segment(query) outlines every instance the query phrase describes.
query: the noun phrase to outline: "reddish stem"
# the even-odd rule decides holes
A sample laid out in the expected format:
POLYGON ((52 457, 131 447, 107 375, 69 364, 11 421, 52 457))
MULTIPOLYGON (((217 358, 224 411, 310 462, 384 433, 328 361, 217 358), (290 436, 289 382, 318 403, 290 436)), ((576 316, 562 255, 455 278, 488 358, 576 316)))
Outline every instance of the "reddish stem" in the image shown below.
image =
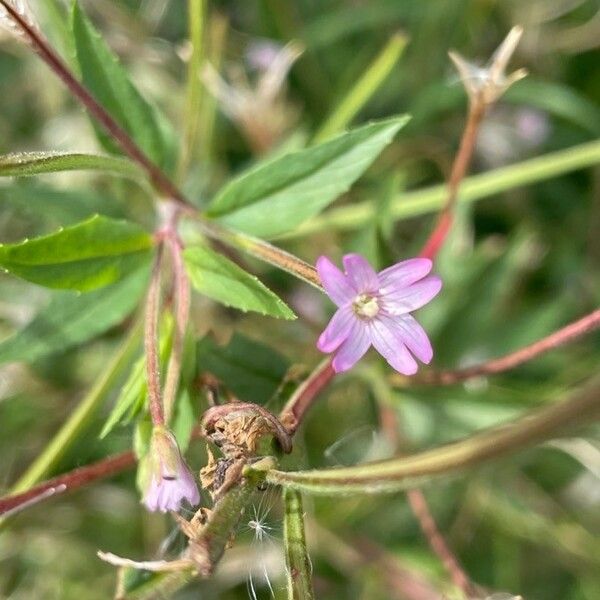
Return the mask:
POLYGON ((161 397, 158 329, 160 302, 161 269, 164 250, 164 244, 160 242, 157 248, 157 253, 154 263, 147 298, 145 320, 144 349, 145 347, 147 383, 150 414, 154 425, 164 425, 165 421, 161 397))
MULTIPOLYGON (((415 488, 407 491, 407 497, 412 510, 432 550, 439 558, 455 585, 462 590, 466 597, 471 597, 472 587, 469 578, 462 568, 439 530, 430 510, 424 495, 420 489, 415 488)), ((381 428, 384 434, 392 444, 396 452, 398 452, 402 435, 396 411, 386 404, 379 402, 379 416, 381 428)))
POLYGON ((72 94, 80 100, 94 118, 98 121, 120 146, 124 153, 141 166, 147 173, 151 182, 162 194, 187 208, 192 206, 172 182, 157 165, 150 160, 128 134, 113 118, 108 112, 93 96, 73 75, 65 63, 42 35, 28 24, 10 4, 4 0, 0 0, 2 4, 27 37, 38 55, 65 84, 72 94))
POLYGON ((448 195, 444 207, 440 213, 435 227, 420 252, 420 256, 427 258, 434 259, 441 248, 451 228, 454 210, 460 185, 465 176, 471 160, 475 146, 479 129, 486 111, 486 105, 481 99, 475 99, 470 103, 466 126, 463 133, 458 151, 453 164, 448 184, 448 195))
MULTIPOLYGON (((507 355, 464 369, 450 371, 430 372, 411 378, 411 383, 442 385, 451 385, 473 377, 489 375, 503 372, 525 363, 546 352, 570 342, 582 336, 600 328, 600 308, 568 325, 546 337, 507 355)), ((402 385, 406 384, 407 379, 398 375, 391 375, 392 382, 402 385)))
POLYGON ((407 491, 407 497, 412 510, 417 519, 424 534, 431 548, 441 561, 453 582, 464 594, 468 598, 472 596, 473 588, 467 575, 461 567, 458 561, 446 543, 445 539, 440 532, 434 519, 429 509, 428 504, 420 488, 407 491))
POLYGON ((74 490, 94 481, 109 477, 134 466, 136 461, 133 451, 129 451, 121 454, 115 455, 86 466, 79 468, 39 484, 22 493, 6 496, 0 499, 0 515, 4 515, 17 512, 37 502, 53 496, 74 490))
POLYGON ((327 358, 319 364, 316 368, 302 384, 298 388, 290 398, 280 414, 279 419, 286 429, 290 436, 294 434, 319 394, 328 383, 332 380, 335 375, 332 365, 332 358, 327 358))
POLYGON ((168 239, 172 260, 176 303, 174 336, 172 348, 168 366, 163 396, 165 419, 168 424, 172 416, 181 372, 186 328, 188 323, 191 299, 191 292, 189 279, 184 264, 182 251, 183 245, 181 240, 175 231, 168 239))

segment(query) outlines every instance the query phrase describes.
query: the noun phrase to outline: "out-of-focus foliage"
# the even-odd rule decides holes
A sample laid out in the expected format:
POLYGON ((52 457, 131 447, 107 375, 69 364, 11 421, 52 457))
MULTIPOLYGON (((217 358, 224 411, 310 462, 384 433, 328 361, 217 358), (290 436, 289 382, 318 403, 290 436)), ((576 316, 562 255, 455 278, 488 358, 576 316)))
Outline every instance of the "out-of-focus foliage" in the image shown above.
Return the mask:
MULTIPOLYGON (((299 39, 305 49, 287 80, 285 126, 266 154, 269 161, 304 147, 327 121, 391 37, 401 30, 410 40, 387 79, 347 126, 406 113, 413 117, 369 170, 337 204, 373 203, 376 217, 355 227, 331 228, 286 242, 289 249, 312 264, 318 255, 358 251, 383 266, 416 253, 433 224, 431 215, 391 222, 388 206, 406 191, 442 182, 447 176, 464 122, 466 101, 446 55, 454 47, 466 56, 487 58, 513 24, 521 23, 527 31, 513 61, 532 75, 512 89, 484 121, 472 169, 475 173, 593 140, 600 128, 600 31, 595 0, 474 1, 314 0, 217 1, 207 3, 206 56, 217 66, 254 76, 276 45, 299 39)), ((596 167, 497 195, 473 205, 460 205, 457 223, 435 267, 444 280, 444 293, 420 315, 435 345, 435 366, 453 368, 495 357, 537 339, 598 306, 600 298, 600 178, 596 167)), ((583 436, 560 440, 424 490, 441 529, 471 578, 491 592, 509 591, 528 600, 595 600, 600 589, 599 448, 593 425, 583 436)), ((141 270, 119 282, 82 296, 70 291, 51 296, 33 284, 0 276, 0 482, 6 490, 58 429, 115 352, 124 331, 123 319, 141 299, 147 271, 141 270), (13 344, 10 335, 27 324, 27 339, 13 344)), ((377 400, 389 403, 402 421, 406 451, 442 444, 520 414, 525 409, 561 398, 597 369, 600 359, 600 337, 593 335, 506 374, 450 387, 388 388, 383 362, 373 354, 358 373, 335 382, 309 415, 286 467, 322 467, 384 457, 389 450, 378 436, 377 400)), ((108 598, 114 590, 114 570, 94 557, 98 548, 143 560, 180 547, 171 522, 141 510, 132 474, 126 474, 18 515, 0 531, 0 593, 11 598, 108 598)), ((190 373, 214 372, 242 400, 267 403, 294 382, 285 379, 287 364, 318 362, 314 342, 331 309, 326 298, 287 275, 252 264, 267 287, 285 300, 300 318, 292 323, 230 311, 195 297, 191 317, 200 342, 188 348, 190 373)), ((391 598, 388 581, 362 541, 374 542, 395 565, 452 598, 446 574, 425 541, 403 495, 304 500, 317 598, 391 598)), ((82 3, 148 103, 139 99, 139 113, 122 115, 124 123, 168 166, 173 143, 162 120, 168 120, 179 138, 187 118, 185 76, 187 17, 183 1, 97 0, 82 3)), ((87 153, 100 152, 90 122, 61 85, 28 49, 2 37, 0 44, 0 154, 45 150, 87 153)), ((69 172, 23 181, 0 180, 0 241, 7 244, 48 234, 98 214, 153 224, 147 196, 135 182, 89 172, 69 172)), ((256 496, 256 514, 245 515, 239 544, 228 553, 214 581, 194 584, 176 597, 247 598, 249 573, 260 597, 270 597, 261 573, 268 571, 277 595, 283 586, 281 510, 276 493, 256 496), (269 539, 257 540, 251 520, 269 519, 269 539)), ((201 98, 199 142, 182 185, 198 205, 205 207, 224 183, 256 164, 252 128, 224 117, 205 89, 201 98)), ((131 446, 131 426, 117 427, 101 440, 99 434, 119 393, 118 389, 55 470, 64 471, 131 446)), ((35 7, 43 29, 75 66, 65 4, 59 0, 38 0, 35 7)), ((114 108, 131 88, 121 75, 102 73, 115 87, 103 88, 114 108)), ((182 433, 203 402, 190 382, 180 423, 182 433)), ((134 410, 141 392, 134 379, 124 383, 125 411, 134 410)), ((206 462, 203 445, 193 442, 190 463, 197 469, 206 462)), ((93 60, 91 35, 81 42, 88 60, 93 60)), ((290 314, 269 294, 279 314, 290 314)))

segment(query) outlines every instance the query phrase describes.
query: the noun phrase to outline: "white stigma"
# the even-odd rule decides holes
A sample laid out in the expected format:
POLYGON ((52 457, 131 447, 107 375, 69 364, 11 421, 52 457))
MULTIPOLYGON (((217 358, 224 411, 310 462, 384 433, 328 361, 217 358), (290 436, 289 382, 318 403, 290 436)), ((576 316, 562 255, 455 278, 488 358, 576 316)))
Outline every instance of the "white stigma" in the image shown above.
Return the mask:
POLYGON ((380 307, 377 297, 366 294, 361 294, 354 299, 353 304, 353 309, 356 315, 362 318, 373 319, 379 313, 380 307))

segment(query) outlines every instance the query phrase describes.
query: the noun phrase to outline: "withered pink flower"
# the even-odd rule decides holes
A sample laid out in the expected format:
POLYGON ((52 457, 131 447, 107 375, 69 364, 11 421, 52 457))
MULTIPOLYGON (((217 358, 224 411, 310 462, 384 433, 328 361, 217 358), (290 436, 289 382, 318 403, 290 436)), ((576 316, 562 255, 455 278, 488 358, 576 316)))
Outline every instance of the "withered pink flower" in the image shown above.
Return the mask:
POLYGON ((338 308, 330 322, 319 338, 317 348, 325 353, 336 352, 331 366, 338 373, 348 370, 364 355, 372 344, 394 369, 407 376, 416 373, 418 366, 414 357, 427 364, 432 360, 433 352, 429 339, 422 327, 410 313, 426 304, 437 295, 442 286, 441 278, 429 274, 433 263, 427 258, 415 258, 398 263, 377 274, 367 261, 359 254, 348 254, 343 257, 345 272, 341 272, 327 257, 321 256, 315 264, 325 291, 338 308))
POLYGON ((172 433, 162 426, 156 426, 153 430, 148 458, 148 470, 143 502, 149 511, 156 512, 178 511, 184 498, 193 506, 198 504, 200 499, 197 485, 191 472, 180 453, 176 440, 172 433))

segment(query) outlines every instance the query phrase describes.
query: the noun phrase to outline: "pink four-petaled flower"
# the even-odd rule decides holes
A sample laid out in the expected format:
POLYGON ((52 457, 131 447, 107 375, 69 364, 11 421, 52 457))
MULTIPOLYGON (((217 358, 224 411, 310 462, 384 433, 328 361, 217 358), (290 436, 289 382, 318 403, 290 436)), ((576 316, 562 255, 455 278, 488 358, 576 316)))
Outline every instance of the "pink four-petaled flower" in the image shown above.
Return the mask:
POLYGON ((410 312, 422 307, 435 297, 442 287, 441 278, 429 274, 433 263, 427 258, 414 258, 396 264, 377 274, 366 260, 357 253, 343 256, 344 274, 327 257, 321 256, 315 265, 325 291, 338 308, 330 322, 319 338, 317 346, 324 353, 336 353, 332 363, 333 369, 338 373, 348 370, 364 355, 372 344, 394 369, 407 376, 416 373, 418 366, 414 357, 427 364, 431 361, 433 354, 431 344, 426 333, 410 312))

